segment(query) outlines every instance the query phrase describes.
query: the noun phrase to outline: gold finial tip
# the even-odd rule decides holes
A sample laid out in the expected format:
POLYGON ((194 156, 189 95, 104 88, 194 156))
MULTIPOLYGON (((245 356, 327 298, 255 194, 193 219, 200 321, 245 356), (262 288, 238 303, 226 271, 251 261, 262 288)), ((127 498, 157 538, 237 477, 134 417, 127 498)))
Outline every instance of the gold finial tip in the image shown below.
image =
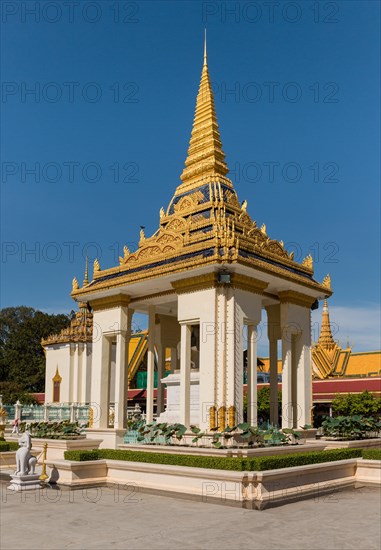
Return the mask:
POLYGON ((204 65, 207 65, 207 48, 206 33, 206 29, 205 27, 204 34, 204 65))

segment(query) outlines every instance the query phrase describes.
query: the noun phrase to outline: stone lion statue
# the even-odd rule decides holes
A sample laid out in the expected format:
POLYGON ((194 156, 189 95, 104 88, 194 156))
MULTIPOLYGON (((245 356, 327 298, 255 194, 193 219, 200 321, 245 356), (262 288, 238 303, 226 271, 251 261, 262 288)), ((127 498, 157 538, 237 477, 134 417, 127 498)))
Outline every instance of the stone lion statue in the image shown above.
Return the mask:
POLYGON ((19 475, 21 476, 31 474, 35 474, 35 469, 37 461, 36 457, 31 455, 31 449, 32 445, 31 440, 31 436, 29 430, 26 430, 19 439, 19 448, 16 453, 16 468, 15 475, 19 475))

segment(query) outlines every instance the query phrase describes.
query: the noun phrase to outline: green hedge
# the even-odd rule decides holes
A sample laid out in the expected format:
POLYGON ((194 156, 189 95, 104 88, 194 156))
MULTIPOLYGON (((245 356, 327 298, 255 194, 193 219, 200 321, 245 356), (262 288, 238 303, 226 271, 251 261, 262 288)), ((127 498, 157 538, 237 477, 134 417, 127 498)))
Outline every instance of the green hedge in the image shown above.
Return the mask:
POLYGON ((72 451, 65 451, 64 455, 66 460, 85 461, 103 459, 120 460, 138 462, 216 469, 238 471, 259 471, 326 462, 361 457, 361 449, 338 449, 323 451, 318 451, 284 455, 266 456, 249 458, 204 456, 155 453, 139 451, 102 449, 101 450, 91 451, 78 450, 72 451))
POLYGON ((365 459, 376 460, 381 460, 381 449, 379 448, 371 448, 369 449, 363 449, 362 453, 362 457, 365 459))
POLYGON ((19 448, 19 446, 17 442, 14 442, 0 441, 0 452, 15 451, 19 448))

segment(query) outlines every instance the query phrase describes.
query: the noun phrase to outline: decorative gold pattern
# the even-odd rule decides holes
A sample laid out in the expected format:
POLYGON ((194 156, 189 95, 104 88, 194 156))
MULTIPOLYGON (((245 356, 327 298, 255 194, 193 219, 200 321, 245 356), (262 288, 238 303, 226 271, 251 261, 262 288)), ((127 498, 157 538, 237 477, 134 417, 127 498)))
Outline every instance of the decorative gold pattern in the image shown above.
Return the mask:
POLYGON ((236 418, 236 409, 233 405, 228 408, 228 424, 229 428, 233 428, 235 426, 236 418))
POLYGON ((93 315, 88 308, 87 303, 79 303, 79 311, 76 313, 75 317, 71 322, 69 327, 62 329, 60 333, 51 335, 46 338, 41 340, 41 345, 44 346, 60 343, 92 342, 93 324, 93 315))
POLYGON ((180 280, 172 283, 172 285, 175 290, 177 294, 183 293, 187 293, 209 288, 212 288, 218 285, 217 278, 217 272, 212 272, 207 274, 180 280))
POLYGON ((215 406, 211 406, 209 409, 209 424, 210 430, 212 430, 216 429, 217 426, 216 417, 217 410, 215 406))
POLYGON ((281 303, 290 303, 295 305, 299 305, 303 307, 310 307, 315 302, 315 298, 295 291, 283 291, 279 293, 279 298, 281 303))
POLYGON ((321 328, 319 338, 317 344, 314 345, 312 349, 313 374, 315 378, 325 379, 333 376, 338 366, 342 350, 338 343, 334 341, 332 334, 327 300, 325 298, 323 307, 321 328))
POLYGON ((56 371, 56 372, 53 378, 52 379, 53 384, 55 382, 61 383, 62 382, 62 378, 59 373, 58 366, 57 364, 56 371))
POLYGON ((246 276, 234 273, 231 276, 231 287, 239 288, 243 290, 252 292, 258 294, 263 294, 263 292, 267 287, 269 283, 262 281, 246 276))
POLYGON ((94 311, 116 308, 117 307, 125 307, 129 305, 130 301, 130 296, 123 294, 119 294, 111 296, 100 298, 91 301, 91 306, 94 311))
POLYGON ((223 152, 218 126, 214 103, 214 98, 209 75, 207 62, 204 58, 200 85, 196 103, 196 108, 192 132, 185 167, 181 176, 182 184, 183 191, 191 184, 199 180, 200 176, 207 176, 214 177, 219 175, 223 177, 229 172, 228 168, 225 162, 225 156, 223 152))
POLYGON ((96 258, 95 258, 93 266, 94 272, 94 276, 95 274, 95 273, 100 271, 101 270, 99 260, 96 258))
POLYGON ((309 269, 313 270, 313 259, 311 254, 309 254, 303 259, 302 264, 304 266, 308 268, 309 269))
POLYGON ((88 257, 86 256, 85 273, 83 282, 83 286, 85 286, 89 283, 88 276, 88 257))
POLYGON ((324 279, 323 279, 322 283, 321 283, 323 287, 328 288, 326 289, 331 290, 331 278, 329 274, 328 273, 324 279))
POLYGON ((324 303, 322 315, 322 321, 320 334, 318 342, 320 346, 325 349, 329 350, 333 349, 335 345, 335 340, 334 342, 331 330, 327 299, 324 299, 324 303))
POLYGON ((78 281, 76 277, 74 277, 72 281, 72 291, 76 291, 75 290, 79 289, 79 285, 78 281))
POLYGON ((226 428, 226 408, 225 406, 221 406, 218 410, 218 428, 220 432, 226 428))
POLYGON ((221 145, 207 66, 204 64, 197 101, 195 119, 185 168, 181 177, 182 181, 166 211, 160 209, 160 227, 151 237, 146 237, 142 227, 138 250, 131 253, 125 246, 123 257, 119 258, 119 266, 101 271, 98 261, 94 262, 94 272, 93 281, 83 289, 73 288, 72 297, 81 299, 100 290, 119 288, 127 284, 185 271, 209 265, 239 263, 302 285, 308 288, 322 291, 322 286, 304 275, 312 275, 312 264, 308 258, 301 264, 294 261, 294 253, 285 251, 283 243, 268 237, 265 223, 259 228, 247 212, 247 200, 240 204, 232 183, 226 176, 227 170, 221 145))

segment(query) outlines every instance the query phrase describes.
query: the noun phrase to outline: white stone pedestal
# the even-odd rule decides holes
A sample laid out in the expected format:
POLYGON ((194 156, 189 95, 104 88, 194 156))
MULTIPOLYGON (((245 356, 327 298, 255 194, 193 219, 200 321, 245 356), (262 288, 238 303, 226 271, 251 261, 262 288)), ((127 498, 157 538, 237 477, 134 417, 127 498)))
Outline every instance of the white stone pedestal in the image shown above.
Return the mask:
POLYGON ((43 485, 43 484, 39 478, 39 474, 29 474, 25 475, 11 475, 12 480, 10 485, 7 488, 10 490, 19 491, 23 491, 36 489, 40 489, 43 485))
MULTIPOLYGON (((166 410, 157 417, 157 422, 180 423, 180 372, 175 372, 162 379, 161 382, 167 386, 167 397, 166 410)), ((199 425, 200 408, 199 403, 199 383, 200 375, 198 370, 190 372, 190 424, 199 425)))

